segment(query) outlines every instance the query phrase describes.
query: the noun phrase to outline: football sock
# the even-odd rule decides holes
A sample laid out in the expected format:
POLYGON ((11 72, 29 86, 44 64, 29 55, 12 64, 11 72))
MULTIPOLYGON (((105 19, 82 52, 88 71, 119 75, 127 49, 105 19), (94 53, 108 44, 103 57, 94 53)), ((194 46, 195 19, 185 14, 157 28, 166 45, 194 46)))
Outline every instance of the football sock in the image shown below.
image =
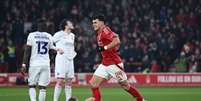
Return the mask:
POLYGON ((39 94, 39 101, 45 101, 46 95, 46 89, 40 89, 39 94))
POLYGON ((29 88, 29 94, 31 101, 36 101, 36 92, 35 88, 29 88))
POLYGON ((128 92, 134 97, 138 100, 136 101, 143 101, 143 97, 142 96, 139 92, 134 86, 130 86, 129 90, 126 92, 128 92))
POLYGON ((54 101, 58 101, 62 88, 60 85, 56 84, 54 92, 54 101))
POLYGON ((69 101, 67 100, 71 97, 72 93, 72 89, 71 86, 67 85, 65 87, 65 91, 66 101, 69 101))
POLYGON ((98 87, 96 88, 92 88, 93 97, 95 98, 95 101, 101 101, 101 95, 98 87))

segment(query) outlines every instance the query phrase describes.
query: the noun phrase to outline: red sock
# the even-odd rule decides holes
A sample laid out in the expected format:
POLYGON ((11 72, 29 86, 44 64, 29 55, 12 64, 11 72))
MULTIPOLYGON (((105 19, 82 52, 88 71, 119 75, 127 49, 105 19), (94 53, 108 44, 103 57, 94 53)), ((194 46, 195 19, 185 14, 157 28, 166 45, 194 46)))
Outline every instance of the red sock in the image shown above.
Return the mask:
POLYGON ((98 87, 96 88, 92 88, 93 97, 95 98, 95 101, 101 101, 101 95, 98 87))
POLYGON ((130 86, 129 90, 127 91, 134 97, 136 97, 137 101, 142 101, 143 99, 142 95, 140 93, 134 86, 130 86))

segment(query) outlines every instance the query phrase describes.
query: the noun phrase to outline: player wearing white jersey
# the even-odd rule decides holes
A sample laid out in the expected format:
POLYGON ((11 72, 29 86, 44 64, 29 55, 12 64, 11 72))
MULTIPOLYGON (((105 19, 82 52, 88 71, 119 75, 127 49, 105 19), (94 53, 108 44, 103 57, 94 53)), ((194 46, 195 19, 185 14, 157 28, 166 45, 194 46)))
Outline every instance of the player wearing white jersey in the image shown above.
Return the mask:
POLYGON ((29 63, 29 76, 28 80, 29 90, 29 94, 31 101, 36 101, 36 92, 35 88, 38 83, 39 86, 39 90, 40 88, 39 95, 39 101, 45 101, 46 91, 46 87, 49 83, 50 79, 50 67, 49 50, 51 49, 59 51, 61 53, 63 53, 63 51, 54 47, 52 37, 49 33, 43 31, 46 29, 46 25, 44 20, 40 20, 38 23, 38 31, 34 32, 33 32, 28 35, 27 42, 25 49, 24 57, 23 61, 22 68, 21 70, 24 72, 29 63))
POLYGON ((76 53, 74 49, 74 43, 75 35, 70 31, 73 29, 74 29, 72 22, 65 19, 61 22, 61 26, 60 26, 62 30, 57 32, 53 37, 53 39, 56 45, 56 47, 60 48, 64 50, 64 54, 58 54, 56 55, 55 66, 55 78, 57 79, 55 87, 54 96, 54 101, 58 101, 61 91, 63 85, 65 85, 65 89, 66 101, 70 100, 69 99, 72 95, 72 90, 71 86, 72 84, 72 80, 74 77, 74 65, 73 60, 76 55, 76 53))

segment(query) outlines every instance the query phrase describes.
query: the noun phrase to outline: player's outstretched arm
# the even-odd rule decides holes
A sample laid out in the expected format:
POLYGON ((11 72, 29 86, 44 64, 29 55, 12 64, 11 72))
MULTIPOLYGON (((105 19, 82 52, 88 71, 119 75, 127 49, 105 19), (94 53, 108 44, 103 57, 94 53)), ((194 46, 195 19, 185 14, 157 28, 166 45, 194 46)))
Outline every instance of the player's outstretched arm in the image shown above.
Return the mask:
POLYGON ((54 52, 59 52, 59 54, 63 54, 64 52, 64 50, 60 48, 52 47, 54 48, 49 49, 54 52))

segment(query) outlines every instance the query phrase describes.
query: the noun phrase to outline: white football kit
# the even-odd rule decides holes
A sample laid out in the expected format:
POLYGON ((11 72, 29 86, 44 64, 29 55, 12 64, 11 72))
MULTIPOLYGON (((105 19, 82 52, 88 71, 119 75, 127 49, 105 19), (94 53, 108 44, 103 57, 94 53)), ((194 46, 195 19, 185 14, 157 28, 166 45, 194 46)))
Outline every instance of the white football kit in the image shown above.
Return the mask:
POLYGON ((31 52, 29 73, 29 77, 28 82, 29 80, 29 85, 36 85, 38 82, 38 85, 45 86, 47 86, 49 84, 50 78, 50 64, 49 53, 49 49, 53 49, 54 47, 52 37, 49 33, 43 32, 39 32, 38 31, 30 33, 27 39, 27 45, 31 46, 31 52))
POLYGON ((67 33, 63 31, 58 31, 60 32, 55 33, 54 37, 53 35, 53 40, 56 45, 57 48, 60 48, 64 50, 64 53, 63 54, 59 54, 57 53, 55 61, 55 77, 58 78, 74 78, 74 65, 73 60, 77 53, 75 52, 74 47, 74 43, 75 35, 72 33, 67 33))

